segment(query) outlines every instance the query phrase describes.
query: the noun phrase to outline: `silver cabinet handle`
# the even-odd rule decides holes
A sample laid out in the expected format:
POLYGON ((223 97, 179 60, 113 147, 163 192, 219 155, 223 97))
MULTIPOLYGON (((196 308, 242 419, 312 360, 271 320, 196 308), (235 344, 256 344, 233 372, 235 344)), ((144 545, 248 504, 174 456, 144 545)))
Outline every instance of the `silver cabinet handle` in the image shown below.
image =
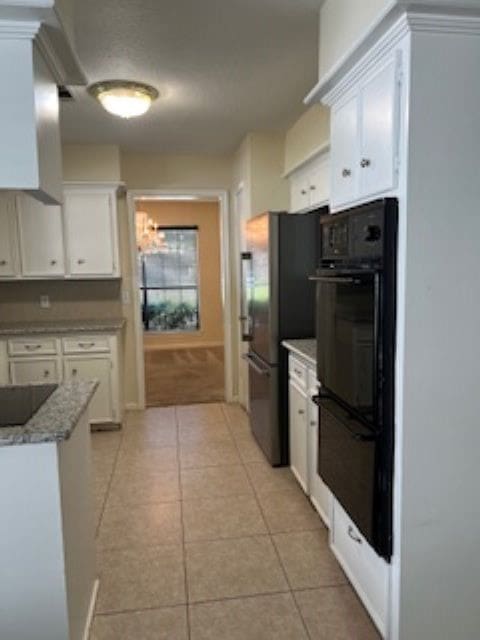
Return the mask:
POLYGON ((80 348, 85 349, 89 349, 95 346, 95 343, 93 342, 79 342, 78 345, 80 348))
POLYGON ((314 185, 310 185, 310 190, 316 190, 316 186, 314 185))
POLYGON ((50 262, 51 266, 55 266, 57 264, 57 260, 53 259, 50 262))
POLYGON ((39 344, 25 344, 25 349, 28 351, 35 351, 41 348, 41 345, 39 344))
POLYGON ((46 378, 50 376, 50 371, 48 370, 44 370, 44 377, 46 378))
POLYGON ((78 371, 75 367, 73 370, 72 368, 72 374, 73 376, 77 375, 78 371))
POLYGON ((351 169, 345 168, 342 171, 342 177, 346 178, 351 176, 352 172, 351 169))
POLYGON ((301 195, 306 195, 307 193, 308 192, 304 189, 301 190, 301 195))
POLYGON ((371 163, 370 159, 366 158, 363 158, 360 162, 361 169, 362 168, 370 167, 371 163))
POLYGON ((1 260, 0 261, 0 266, 6 266, 8 263, 8 261, 3 259, 1 260))
POLYGON ((313 420, 310 421, 310 426, 313 427, 317 426, 317 422, 313 420))
POLYGON ((362 544, 362 540, 355 531, 351 525, 348 527, 348 531, 347 531, 350 538, 359 544, 362 544))
POLYGON ((85 264, 85 259, 80 258, 80 259, 77 260, 77 262, 80 266, 81 265, 85 264))
POLYGON ((306 412, 302 409, 299 409, 298 412, 299 415, 304 415, 305 413, 306 412))

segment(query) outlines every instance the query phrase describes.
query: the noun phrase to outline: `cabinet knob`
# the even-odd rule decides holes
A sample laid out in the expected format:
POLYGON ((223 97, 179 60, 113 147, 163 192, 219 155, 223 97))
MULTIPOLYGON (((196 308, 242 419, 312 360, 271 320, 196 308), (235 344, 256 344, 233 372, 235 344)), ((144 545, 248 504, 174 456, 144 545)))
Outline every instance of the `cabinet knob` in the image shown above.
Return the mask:
POLYGON ((47 378, 49 377, 50 373, 50 371, 48 370, 44 370, 44 377, 47 378))
POLYGON ((53 259, 50 262, 51 266, 55 266, 57 264, 57 260, 53 259))
POLYGON ((366 168, 370 166, 371 164, 371 163, 370 159, 366 158, 363 158, 360 162, 361 169, 362 168, 366 168))
POLYGON ((8 261, 3 259, 1 260, 0 261, 0 266, 6 266, 8 262, 6 262, 8 261))
POLYGON ((312 190, 312 191, 316 190, 316 185, 310 185, 310 190, 312 190))
POLYGON ((310 426, 313 427, 317 426, 317 422, 313 420, 310 421, 310 426))
POLYGON ((302 189, 301 192, 302 195, 306 195, 307 193, 308 192, 304 189, 302 189))
POLYGON ((347 531, 350 538, 359 544, 362 544, 362 540, 355 531, 351 525, 348 527, 348 531, 347 531))
POLYGON ((72 374, 73 376, 77 375, 78 371, 75 367, 73 370, 72 368, 72 374))
POLYGON ((303 409, 299 409, 298 411, 299 415, 301 415, 305 414, 305 411, 303 409))
POLYGON ((79 265, 83 265, 85 263, 85 259, 80 258, 80 259, 77 260, 77 262, 79 265))
POLYGON ((342 177, 346 178, 351 176, 352 172, 351 169, 345 168, 342 171, 342 177))

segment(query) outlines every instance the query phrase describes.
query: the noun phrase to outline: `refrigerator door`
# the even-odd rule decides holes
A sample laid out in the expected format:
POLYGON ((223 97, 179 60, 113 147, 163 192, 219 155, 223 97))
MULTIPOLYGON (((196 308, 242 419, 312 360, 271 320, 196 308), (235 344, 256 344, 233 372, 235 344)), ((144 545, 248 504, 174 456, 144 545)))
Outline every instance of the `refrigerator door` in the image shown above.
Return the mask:
POLYGON ((277 366, 271 366, 261 360, 253 352, 244 356, 249 365, 250 418, 250 425, 253 434, 269 462, 273 465, 283 464, 282 455, 281 430, 279 429, 278 398, 279 389, 278 370, 277 366))
POLYGON ((272 213, 264 213, 248 221, 247 226, 247 249, 251 256, 251 285, 248 291, 248 307, 250 319, 251 339, 251 350, 267 363, 278 364, 278 325, 279 321, 278 304, 278 261, 279 227, 278 214, 272 213))

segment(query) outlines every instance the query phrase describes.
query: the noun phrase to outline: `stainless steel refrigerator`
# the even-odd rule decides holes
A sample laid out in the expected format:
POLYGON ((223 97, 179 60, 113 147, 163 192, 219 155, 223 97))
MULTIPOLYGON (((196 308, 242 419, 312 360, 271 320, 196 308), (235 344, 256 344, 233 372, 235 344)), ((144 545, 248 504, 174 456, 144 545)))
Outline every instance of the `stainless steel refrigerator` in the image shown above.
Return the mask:
POLYGON ((314 337, 315 325, 315 286, 307 277, 315 271, 320 228, 319 217, 327 208, 304 214, 289 214, 282 212, 267 212, 250 219, 246 225, 247 251, 241 254, 242 309, 241 314, 243 340, 249 342, 249 351, 245 356, 249 366, 249 390, 251 430, 270 463, 275 466, 288 464, 288 356, 280 341, 286 339, 314 337))

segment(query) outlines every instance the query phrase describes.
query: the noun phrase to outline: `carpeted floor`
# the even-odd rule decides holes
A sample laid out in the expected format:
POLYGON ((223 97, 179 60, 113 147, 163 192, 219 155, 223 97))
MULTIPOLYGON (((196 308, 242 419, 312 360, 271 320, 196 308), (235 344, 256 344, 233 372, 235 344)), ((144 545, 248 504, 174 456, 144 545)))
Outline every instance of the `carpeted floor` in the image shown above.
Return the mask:
POLYGON ((215 347, 202 347, 159 349, 145 348, 145 370, 146 400, 147 406, 162 406, 198 403, 216 402, 224 400, 224 349, 220 346, 215 347))

